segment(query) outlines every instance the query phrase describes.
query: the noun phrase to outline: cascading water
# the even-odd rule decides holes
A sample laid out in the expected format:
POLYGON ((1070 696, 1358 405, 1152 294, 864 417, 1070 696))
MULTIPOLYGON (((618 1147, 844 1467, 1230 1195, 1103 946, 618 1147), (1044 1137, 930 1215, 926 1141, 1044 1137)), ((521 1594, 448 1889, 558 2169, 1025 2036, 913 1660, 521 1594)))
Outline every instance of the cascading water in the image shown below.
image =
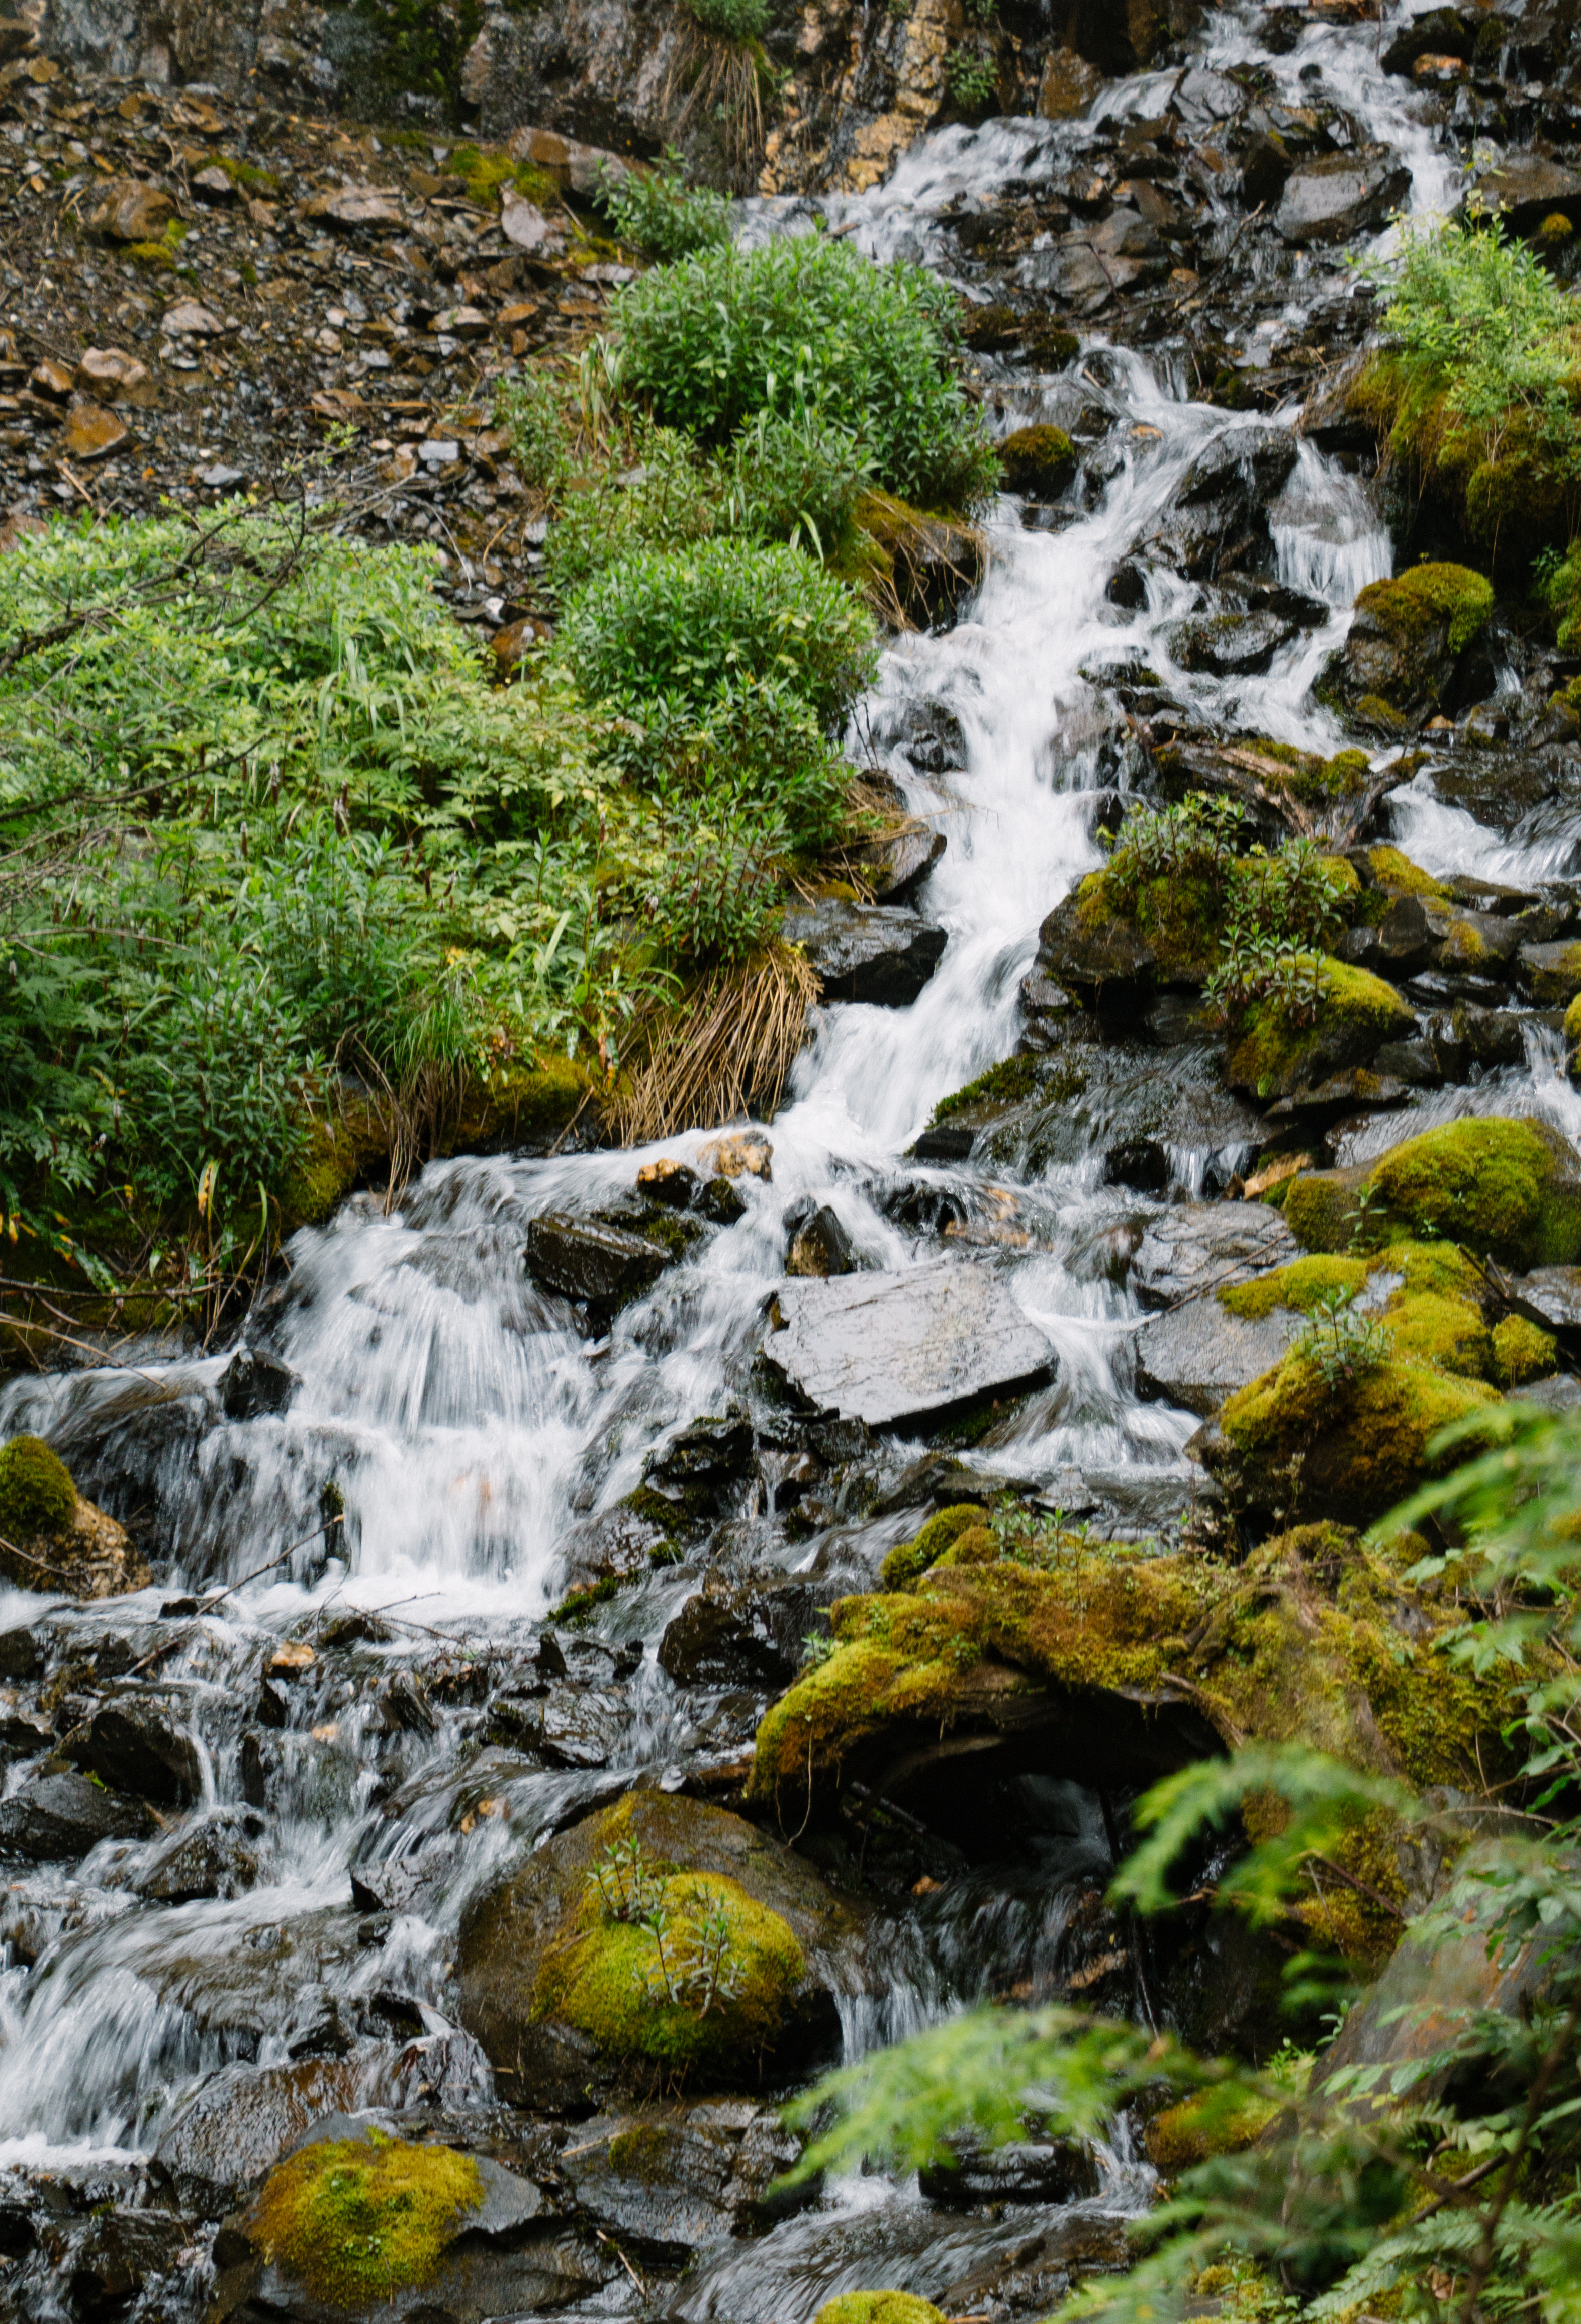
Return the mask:
MULTIPOLYGON (((994 512, 986 580, 953 629, 895 641, 850 739, 948 839, 925 899, 949 944, 912 1007, 826 1009, 772 1129, 772 1180, 742 1179, 744 1215, 683 1259, 594 1342, 522 1273, 527 1222, 550 1209, 589 1213, 623 1194, 651 1156, 698 1157, 700 1133, 638 1152, 434 1164, 389 1218, 367 1197, 292 1244, 288 1276, 250 1328, 301 1383, 284 1412, 226 1419, 214 1401, 224 1357, 147 1360, 13 1382, 0 1400, 0 1434, 35 1428, 63 1447, 127 1440, 171 1568, 165 1584, 134 1600, 48 1614, 72 1665, 114 1678, 145 1662, 175 1724, 201 1742, 199 1796, 154 1839, 105 1838, 72 1875, 45 1868, 12 1880, 0 1910, 0 2169, 74 2169, 144 2157, 216 2078, 310 2053, 313 2027, 402 2001, 405 2045, 350 2041, 337 2104, 399 2106, 421 2084, 458 2107, 486 2098, 487 2068, 453 2025, 449 1957, 466 1902, 541 1837, 638 1780, 672 1786, 746 1748, 760 1703, 672 1682, 652 1649, 699 1578, 694 1567, 659 1569, 603 1609, 585 1647, 595 1679, 619 1669, 599 1748, 559 1769, 532 1766, 482 1729, 458 1673, 529 1653, 564 1582, 568 1544, 640 1483, 644 1457, 677 1426, 747 1394, 795 1204, 831 1205, 864 1267, 901 1272, 950 1250, 891 1199, 903 1181, 950 1200, 962 1258, 986 1240, 1016 1300, 1058 1351, 1057 1385, 988 1435, 973 1461, 1059 1499, 1073 1480, 1107 1501, 1110 1529, 1144 1531, 1189 1492, 1191 1416, 1139 1399, 1131 1381, 1137 1304, 1093 1255, 1111 1228, 1150 1209, 1081 1153, 1012 1173, 905 1158, 939 1100, 1013 1050, 1040 922, 1101 855, 1094 807, 1140 766, 1102 691, 1105 669, 1144 664, 1203 715, 1331 752, 1342 730, 1309 693, 1360 586, 1390 570, 1389 538, 1356 481, 1305 443, 1270 515, 1280 583, 1327 610, 1259 674, 1194 675, 1171 659, 1169 625, 1192 605, 1192 586, 1155 569, 1133 610, 1110 602, 1108 582, 1213 440, 1269 425, 1183 399, 1168 363, 1091 341, 1072 381, 1003 381, 994 390, 1003 429, 1087 402, 1109 414, 1110 471, 1095 504, 1053 530, 1029 529, 1012 501, 994 512), (258 1676, 286 1636, 339 1625, 355 1678, 301 1669, 277 1731, 267 1817, 247 1770, 258 1676), (160 1902, 158 1866, 199 1824, 254 1859, 254 1883, 231 1896, 160 1902), (348 1870, 397 1865, 416 1883, 369 1946, 347 1904, 348 1870), (945 779, 908 752, 917 732, 945 724, 960 746, 945 779), (160 1618, 173 1594, 240 1583, 214 1610, 160 1618)), ((1147 2174, 1117 2144, 1098 2197, 940 2227, 916 2190, 877 2178, 836 2188, 818 2209, 706 2260, 672 2314, 801 2324, 835 2290, 880 2281, 936 2292, 969 2283, 1031 2231, 1047 2237, 1046 2279, 1146 2196, 1147 2174)), ((1073 1899, 1105 1879, 1110 1849, 1083 1794, 1012 1871, 976 1870, 943 1914, 920 1907, 852 1967, 842 2006, 848 2048, 893 2038, 980 1993, 1055 1978, 1073 1899)), ((951 219, 1080 155, 1092 128, 1007 121, 926 139, 874 195, 755 206, 750 233, 805 229, 815 208, 873 253, 952 266, 951 219)), ((1379 70, 1373 29, 1313 25, 1285 56, 1264 57, 1246 19, 1219 12, 1197 78, 1256 60, 1292 99, 1319 73, 1329 95, 1410 162, 1415 212, 1448 206, 1454 162, 1401 83, 1379 70)), ((741 1507, 721 1551, 826 1592, 867 1577, 915 1515, 862 1519, 837 1506, 793 1536, 763 1494, 741 1507)), ((1408 788, 1393 807, 1411 853, 1430 869, 1527 880, 1558 867, 1567 842, 1501 846, 1462 811, 1408 788)), ((1421 1102, 1428 1114, 1522 1103, 1576 1130, 1576 1102, 1537 1034, 1526 1065, 1421 1102)), ((1178 72, 1119 85, 1095 117, 1146 119, 1182 91, 1178 72)), ((1170 1148, 1177 1190, 1248 1157, 1181 1136, 1170 1148)), ((901 1438, 873 1451, 869 1480, 882 1489, 927 1449, 901 1438)), ((0 1631, 40 1620, 38 1599, 0 1600, 0 1631)), ((1284 320, 1334 284, 1296 280, 1284 320)), ((1400 1134, 1391 1114, 1357 1143, 1400 1134)))

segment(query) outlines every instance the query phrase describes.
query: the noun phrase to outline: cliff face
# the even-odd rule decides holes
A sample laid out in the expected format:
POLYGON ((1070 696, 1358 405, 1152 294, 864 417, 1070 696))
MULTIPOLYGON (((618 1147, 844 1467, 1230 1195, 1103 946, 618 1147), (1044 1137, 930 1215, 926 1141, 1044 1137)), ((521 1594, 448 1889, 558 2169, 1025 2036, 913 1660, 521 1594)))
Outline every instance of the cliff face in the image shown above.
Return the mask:
MULTIPOLYGON (((687 108, 689 18, 669 0, 571 0, 558 7, 453 0, 415 13, 397 0, 328 8, 303 0, 31 0, 23 10, 45 54, 77 68, 270 100, 296 111, 466 126, 495 141, 532 124, 620 152, 651 155, 679 141, 697 174, 725 181, 731 170, 706 107, 687 108)), ((910 7, 855 0, 778 0, 763 47, 774 80, 752 171, 761 191, 859 190, 878 181, 920 133, 941 120, 1003 112, 1064 114, 1089 102, 1103 77, 1165 60, 1202 13, 1197 0, 1009 0, 991 26, 982 28, 957 0, 914 0, 910 7), (967 114, 950 58, 965 49, 986 69, 967 114)))

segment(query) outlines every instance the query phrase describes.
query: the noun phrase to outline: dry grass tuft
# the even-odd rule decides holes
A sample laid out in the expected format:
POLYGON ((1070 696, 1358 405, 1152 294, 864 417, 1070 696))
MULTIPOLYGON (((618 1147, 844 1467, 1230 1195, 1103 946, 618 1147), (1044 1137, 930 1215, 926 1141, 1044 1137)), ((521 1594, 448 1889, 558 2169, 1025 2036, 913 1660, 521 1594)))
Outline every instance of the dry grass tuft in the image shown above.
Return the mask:
POLYGON ((816 974, 800 951, 776 940, 742 966, 714 971, 678 1007, 652 1019, 645 1049, 619 1097, 606 1109, 609 1127, 622 1144, 643 1144, 689 1128, 718 1127, 753 1108, 768 1114, 778 1105, 792 1064, 805 1039, 808 1010, 819 993, 816 974))

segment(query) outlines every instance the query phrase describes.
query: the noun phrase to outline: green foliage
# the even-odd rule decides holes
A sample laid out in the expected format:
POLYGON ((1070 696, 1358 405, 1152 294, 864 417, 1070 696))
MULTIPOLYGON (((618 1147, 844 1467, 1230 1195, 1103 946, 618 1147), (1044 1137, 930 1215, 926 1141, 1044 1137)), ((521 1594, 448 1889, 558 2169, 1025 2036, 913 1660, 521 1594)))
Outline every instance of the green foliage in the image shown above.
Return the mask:
POLYGON ((731 681, 781 679, 804 697, 822 723, 832 723, 846 711, 874 669, 872 622, 851 594, 807 558, 788 549, 705 542, 690 551, 633 554, 596 577, 572 597, 559 630, 559 656, 586 690, 603 696, 662 696, 671 689, 698 706, 731 681))
POLYGON ((496 392, 495 413, 498 423, 510 432, 516 463, 524 481, 556 500, 571 473, 572 429, 564 392, 542 368, 529 365, 504 381, 496 392))
POLYGON ((761 41, 769 23, 768 0, 682 0, 682 6, 702 32, 726 42, 743 44, 761 41))
POLYGON ((1379 1316, 1358 1310, 1354 1295, 1336 1291, 1317 1301, 1306 1327, 1294 1344, 1301 1357, 1317 1370, 1330 1391, 1349 1384, 1384 1361, 1393 1342, 1388 1327, 1379 1316))
POLYGON ((727 244, 731 239, 733 206, 728 198, 713 190, 690 189, 683 157, 670 147, 651 171, 602 171, 596 198, 606 215, 615 238, 659 263, 671 263, 709 246, 727 244))
POLYGON ((918 503, 969 506, 993 491, 994 453, 950 366, 947 330, 953 322, 953 300, 920 268, 874 266, 847 243, 805 236, 778 239, 751 252, 713 248, 643 276, 619 293, 613 311, 626 392, 648 398, 656 417, 718 447, 759 412, 809 410, 871 450, 874 478, 886 488, 918 503))
POLYGON ((850 532, 855 506, 871 474, 872 457, 846 429, 833 425, 804 406, 785 414, 762 409, 741 429, 726 456, 725 512, 731 530, 796 545, 801 538, 818 557, 829 557, 850 532))
POLYGON ((560 483, 558 512, 546 544, 546 570, 562 601, 586 582, 623 559, 644 550, 675 550, 708 540, 724 530, 720 479, 686 437, 674 429, 647 425, 633 431, 630 466, 560 483))
POLYGON ((946 60, 946 80, 952 100, 966 112, 983 112, 998 96, 998 69, 992 50, 979 39, 959 42, 950 50, 946 60))

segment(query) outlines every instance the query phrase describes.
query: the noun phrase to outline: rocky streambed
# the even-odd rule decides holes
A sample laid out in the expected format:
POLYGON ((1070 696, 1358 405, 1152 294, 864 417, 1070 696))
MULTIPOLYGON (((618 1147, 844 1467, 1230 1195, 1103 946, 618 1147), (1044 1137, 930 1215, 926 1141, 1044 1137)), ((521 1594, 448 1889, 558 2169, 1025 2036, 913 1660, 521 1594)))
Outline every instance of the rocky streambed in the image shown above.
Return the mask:
MULTIPOLYGON (((929 831, 868 906, 827 896, 797 924, 825 1000, 778 1118, 638 1150, 458 1157, 430 1166, 391 1216, 369 1195, 298 1237, 232 1349, 147 1347, 0 1390, 0 1434, 41 1440, 0 1477, 5 1584, 0 1605, 0 2313, 19 2319, 633 2316, 806 2324, 838 2292, 898 2287, 955 2316, 1039 2317, 1082 2274, 1114 2267, 1157 2181, 1140 2119, 1082 2153, 1043 2133, 955 2172, 781 2187, 800 2147, 779 2107, 814 2075, 977 2000, 1077 1997, 1220 2049, 1276 2042, 1279 1954, 1196 1903, 1152 1934, 1104 1901, 1136 1794, 1190 1758, 1297 1734, 1454 1794, 1493 1779, 1503 1702, 1438 1651, 1454 1613, 1356 1535, 1411 1482, 1435 1428, 1508 1392, 1568 1403, 1581 1323, 1581 1103, 1565 1074, 1581 975, 1574 663, 1385 484, 1342 383, 1374 303, 1346 256, 1454 197, 1461 147, 1497 134, 1505 185, 1568 215, 1563 40, 1539 14, 1354 22, 1344 9, 1224 10, 1190 32, 1169 69, 1107 81, 1078 114, 940 127, 872 191, 815 199, 875 255, 921 255, 963 290, 985 401, 1014 452, 979 584, 932 628, 897 636, 849 743, 929 831), (1314 991, 1224 1025, 1208 997, 1230 908, 1221 881, 1110 854, 1126 806, 1216 799, 1266 844, 1307 832, 1333 874, 1314 991), (1336 1293, 1389 1353, 1335 1400, 1289 1351, 1336 1293)), ((213 457, 247 424, 246 321, 204 334, 137 307, 154 401, 100 403, 95 374, 8 374, 14 518, 56 490, 43 447, 83 405, 138 414, 197 366, 213 457)), ((290 240, 272 194, 216 208, 204 251, 252 235, 293 282, 435 265, 428 244, 315 191, 290 240)), ((557 275, 522 301, 504 226, 498 282, 451 273, 476 321, 428 304, 391 324, 408 385, 579 296, 557 275)), ((497 445, 423 436, 393 462, 382 522, 458 492, 480 527, 515 495, 497 445)), ((1437 1868, 1356 1863, 1315 1910, 1353 1958, 1381 1961, 1437 1868)), ((19 155, 55 101, 51 74, 6 84, 19 155)), ((532 570, 525 530, 511 573, 456 573, 471 611, 532 570)), ((750 235, 805 227, 812 196, 754 203, 750 235)), ((111 339, 93 282, 73 278, 85 337, 111 339)), ((448 215, 441 179, 380 198, 448 215)), ((192 429, 136 417, 175 462, 192 429)), ((315 392, 371 393, 373 361, 315 392)))

